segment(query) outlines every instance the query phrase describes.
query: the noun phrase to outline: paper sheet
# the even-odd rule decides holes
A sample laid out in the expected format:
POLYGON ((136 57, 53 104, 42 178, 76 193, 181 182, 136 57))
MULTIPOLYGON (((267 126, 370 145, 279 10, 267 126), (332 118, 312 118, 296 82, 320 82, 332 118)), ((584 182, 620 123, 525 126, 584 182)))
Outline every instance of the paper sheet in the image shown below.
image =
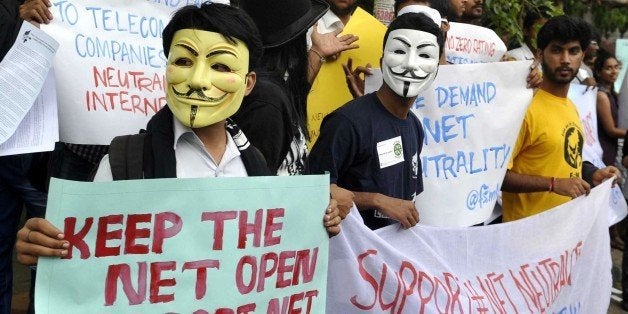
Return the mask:
POLYGON ((53 150, 56 142, 59 140, 59 133, 56 88, 54 77, 54 71, 50 70, 42 88, 41 92, 30 109, 13 134, 7 141, 0 145, 0 156, 12 155, 53 150))
POLYGON ((30 23, 24 22, 15 42, 4 58, 0 63, 0 105, 0 144, 6 142, 15 132, 38 96, 51 66, 54 55, 58 47, 58 43, 45 33, 30 23))

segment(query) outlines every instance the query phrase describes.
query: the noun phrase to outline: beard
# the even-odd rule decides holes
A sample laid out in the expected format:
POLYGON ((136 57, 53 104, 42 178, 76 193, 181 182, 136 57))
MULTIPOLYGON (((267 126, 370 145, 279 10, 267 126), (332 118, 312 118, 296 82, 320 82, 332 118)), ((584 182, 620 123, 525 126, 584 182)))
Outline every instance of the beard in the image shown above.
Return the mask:
POLYGON ((351 14, 357 6, 357 1, 355 1, 350 5, 345 8, 340 8, 333 3, 334 2, 329 1, 328 3, 330 6, 330 10, 337 16, 346 16, 351 14))
POLYGON ((543 79, 547 79, 554 83, 565 84, 569 84, 576 76, 579 70, 575 70, 568 68, 572 73, 569 77, 565 78, 558 75, 555 73, 563 69, 567 69, 567 67, 557 67, 553 69, 547 64, 545 60, 543 60, 542 65, 543 75, 543 79))

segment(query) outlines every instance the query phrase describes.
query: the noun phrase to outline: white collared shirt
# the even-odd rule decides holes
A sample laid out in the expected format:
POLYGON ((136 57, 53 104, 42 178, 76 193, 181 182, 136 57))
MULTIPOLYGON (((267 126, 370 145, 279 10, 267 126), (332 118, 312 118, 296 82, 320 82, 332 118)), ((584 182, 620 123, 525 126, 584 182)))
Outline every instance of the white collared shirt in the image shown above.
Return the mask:
MULTIPOLYGON (((320 34, 324 34, 344 29, 344 25, 340 19, 330 10, 329 10, 318 20, 317 29, 320 34)), ((313 30, 313 26, 308 29, 306 37, 307 39, 307 47, 308 51, 312 46, 312 42, 311 37, 313 30)))
MULTIPOLYGON (((174 139, 173 147, 175 152, 177 178, 225 177, 244 177, 248 176, 247 172, 241 157, 240 152, 230 134, 225 130, 227 141, 226 149, 219 163, 217 165, 214 159, 206 150, 203 144, 196 134, 190 128, 185 126, 175 119, 173 119, 174 139)), ((101 161, 93 182, 112 181, 112 174, 108 154, 101 161)))
POLYGON ((506 52, 506 55, 515 59, 519 61, 527 60, 531 60, 535 59, 534 53, 532 52, 525 42, 520 48, 513 49, 506 52))

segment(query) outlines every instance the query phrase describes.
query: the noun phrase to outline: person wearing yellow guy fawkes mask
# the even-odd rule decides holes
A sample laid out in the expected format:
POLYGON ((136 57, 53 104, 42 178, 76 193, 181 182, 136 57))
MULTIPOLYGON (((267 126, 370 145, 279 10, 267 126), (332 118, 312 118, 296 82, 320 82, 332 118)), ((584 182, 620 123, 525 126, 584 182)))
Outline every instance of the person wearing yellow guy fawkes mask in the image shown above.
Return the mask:
MULTIPOLYGON (((271 175, 259 150, 249 144, 243 133, 229 119, 240 107, 242 99, 255 85, 255 73, 249 71, 256 63, 262 51, 258 30, 248 15, 239 9, 222 4, 204 3, 200 7, 188 6, 177 11, 163 33, 164 52, 169 57, 166 73, 168 106, 163 108, 149 121, 146 132, 142 134, 118 137, 113 141, 108 155, 101 162, 94 180, 99 181, 158 178, 176 178, 271 175), (128 147, 125 151, 119 147, 128 147)), ((35 265, 39 256, 66 256, 68 243, 64 240, 61 231, 44 219, 35 218, 27 221, 24 227, 18 232, 16 245, 18 260, 25 265, 35 265)), ((341 221, 336 201, 332 199, 323 218, 323 223, 330 235, 339 234, 341 221)))

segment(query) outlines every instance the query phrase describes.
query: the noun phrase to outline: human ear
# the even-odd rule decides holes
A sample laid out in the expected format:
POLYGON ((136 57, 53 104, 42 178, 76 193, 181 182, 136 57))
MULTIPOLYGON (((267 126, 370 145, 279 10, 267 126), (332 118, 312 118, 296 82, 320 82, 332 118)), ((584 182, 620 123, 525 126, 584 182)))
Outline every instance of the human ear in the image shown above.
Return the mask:
POLYGON ((246 75, 245 80, 246 86, 244 95, 247 96, 250 94, 253 89, 256 82, 256 73, 252 71, 246 75))

